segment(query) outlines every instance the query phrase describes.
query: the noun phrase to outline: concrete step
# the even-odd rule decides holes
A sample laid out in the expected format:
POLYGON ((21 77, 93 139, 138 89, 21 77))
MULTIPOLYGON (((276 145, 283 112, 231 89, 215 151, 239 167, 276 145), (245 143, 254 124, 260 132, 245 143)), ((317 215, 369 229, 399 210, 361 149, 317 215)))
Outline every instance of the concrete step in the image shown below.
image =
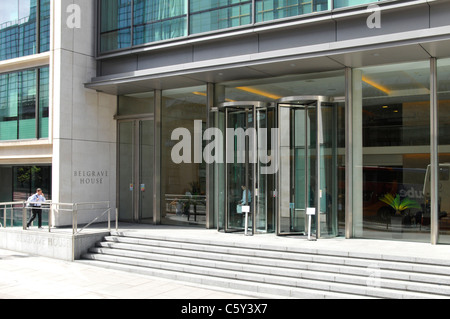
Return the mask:
POLYGON ((195 238, 165 238, 132 232, 106 237, 81 258, 102 266, 140 272, 162 277, 248 291, 297 298, 414 298, 450 298, 450 267, 442 263, 435 264, 413 263, 407 261, 383 260, 366 257, 350 257, 338 252, 289 251, 277 246, 265 247, 249 243, 233 243, 225 241, 206 242, 195 238))

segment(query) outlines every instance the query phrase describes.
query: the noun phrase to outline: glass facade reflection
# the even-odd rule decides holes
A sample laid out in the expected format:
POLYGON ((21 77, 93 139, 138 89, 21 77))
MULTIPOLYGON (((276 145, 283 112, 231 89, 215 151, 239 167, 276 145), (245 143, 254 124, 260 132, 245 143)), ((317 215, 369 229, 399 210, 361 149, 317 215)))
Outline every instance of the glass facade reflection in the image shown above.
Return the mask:
MULTIPOLYGON (((430 80, 433 69, 430 60, 356 68, 346 73, 340 71, 218 83, 213 85, 161 91, 161 101, 148 111, 149 103, 126 103, 119 107, 119 114, 126 116, 136 113, 152 113, 161 107, 161 125, 160 156, 161 170, 150 177, 161 181, 160 209, 154 212, 150 206, 145 209, 159 216, 162 224, 212 226, 225 231, 243 231, 243 222, 235 204, 242 198, 244 182, 251 186, 249 196, 254 200, 251 205, 258 213, 252 216, 249 221, 255 232, 276 232, 280 235, 305 233, 308 225, 305 216, 299 218, 303 206, 320 207, 320 218, 312 218, 312 228, 322 238, 342 235, 351 229, 350 237, 429 242, 435 230, 439 232, 439 243, 450 243, 449 218, 450 207, 447 203, 446 184, 450 179, 450 159, 448 125, 449 111, 447 94, 450 71, 450 59, 438 59, 437 70, 438 124, 431 121, 431 98, 434 91, 430 80), (204 134, 208 121, 211 128, 266 128, 280 124, 281 134, 290 131, 281 141, 279 152, 286 155, 281 157, 279 174, 283 183, 277 190, 276 179, 260 175, 260 168, 253 172, 255 165, 236 165, 218 161, 207 165, 204 159, 197 161, 194 153, 196 136, 204 134), (432 158, 431 147, 433 125, 438 125, 439 149, 439 179, 438 212, 433 212, 430 182, 432 158), (333 97, 333 103, 307 104, 292 100, 288 103, 284 97, 325 96, 333 97), (352 110, 350 114, 345 105, 345 96, 350 92, 352 96, 352 110), (347 150, 346 141, 349 136, 352 140, 351 161, 346 157, 347 150), (214 108, 207 110, 208 94, 214 95, 214 108), (351 188, 347 184, 346 173, 351 169, 351 188), (433 213, 438 217, 438 228, 432 226, 433 213), (174 130, 183 128, 184 134, 173 136, 174 130), (351 122, 352 131, 346 131, 346 120, 351 122), (175 162, 173 151, 184 160, 175 162), (285 189, 286 196, 282 193, 286 185, 292 185, 292 190, 285 189), (352 202, 344 200, 350 192, 352 202), (188 147, 180 148, 180 142, 187 143, 188 147), (243 178, 252 170, 249 180, 243 178), (273 109, 282 100, 278 110, 273 109), (350 210, 351 220, 347 219, 350 210)), ((153 126, 145 135, 157 145, 157 126, 153 126)), ((126 134, 120 146, 138 140, 126 134)), ((123 129, 128 123, 120 123, 119 130, 123 129)), ((223 148, 224 160, 229 149, 223 148)), ((202 141, 202 151, 209 142, 202 141)), ((217 149, 213 154, 219 156, 221 151, 217 149)), ((146 140, 142 134, 139 139, 146 140)))
POLYGON ((0 74, 0 140, 17 140, 26 139, 47 138, 49 126, 48 120, 49 116, 49 67, 34 69, 4 74, 0 74))
POLYGON ((430 163, 430 61, 378 66, 354 70, 354 96, 353 105, 362 129, 361 139, 355 138, 355 146, 362 159, 362 163, 354 177, 363 185, 358 196, 360 210, 354 216, 357 237, 374 238, 394 238, 412 241, 430 241, 430 212, 429 201, 424 193, 427 182, 426 177, 427 169, 430 163))
POLYGON ((195 87, 163 91, 162 102, 161 162, 161 224, 196 225, 205 227, 206 223, 206 165, 204 161, 198 161, 194 159, 194 152, 189 148, 194 146, 194 139, 206 129, 206 118, 207 114, 206 101, 206 86, 195 87), (180 127, 186 135, 184 141, 190 146, 172 155, 173 148, 182 138, 178 136, 172 136, 173 131, 180 127), (180 156, 186 159, 179 163, 175 163, 173 158, 180 156), (188 151, 192 156, 187 156, 188 151))
POLYGON ((289 17, 312 13, 317 12, 329 10, 331 7, 330 0, 293 0, 295 1, 280 0, 276 1, 272 0, 256 0, 256 22, 261 22, 279 19, 289 17))
POLYGON ((0 15, 0 60, 4 60, 45 52, 49 50, 50 36, 50 0, 0 0, 0 6, 2 9, 0 15))
POLYGON ((338 8, 376 2, 372 0, 257 0, 193 0, 189 1, 185 0, 100 0, 100 52, 102 53, 160 41, 174 39, 191 35, 266 22, 279 19, 332 10, 334 8, 338 8))
POLYGON ((438 112, 439 124, 438 122, 439 141, 439 152, 438 156, 439 166, 439 220, 438 224, 439 228, 440 242, 445 243, 450 243, 450 194, 447 193, 450 192, 450 59, 439 59, 437 65, 437 90, 438 112))

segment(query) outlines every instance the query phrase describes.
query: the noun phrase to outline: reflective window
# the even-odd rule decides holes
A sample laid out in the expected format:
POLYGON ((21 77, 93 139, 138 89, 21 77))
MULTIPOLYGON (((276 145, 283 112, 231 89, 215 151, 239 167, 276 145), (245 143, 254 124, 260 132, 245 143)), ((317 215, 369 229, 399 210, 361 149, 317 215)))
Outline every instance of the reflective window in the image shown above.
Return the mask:
POLYGON ((0 0, 0 7, 2 8, 0 12, 0 60, 3 60, 20 57, 47 51, 49 50, 49 41, 50 35, 49 31, 50 17, 50 9, 49 0, 0 0), (39 11, 39 17, 37 16, 39 11))
POLYGON ((25 139, 44 138, 48 137, 48 115, 49 111, 48 88, 48 79, 49 69, 47 67, 36 70, 35 69, 5 74, 0 74, 0 140, 10 140, 25 139), (38 93, 39 91, 39 102, 36 106, 38 93), (38 114, 35 113, 38 109, 38 114))
POLYGON ((132 0, 101 0, 101 23, 100 30, 101 34, 100 41, 101 52, 130 47, 131 45, 131 16, 132 0))
POLYGON ((371 3, 379 1, 380 0, 334 0, 334 8, 340 8, 345 7, 354 6, 358 5, 371 3))
POLYGON ((186 0, 162 0, 158 1, 138 0, 134 0, 134 27, 133 40, 135 45, 174 38, 187 35, 187 5, 186 0))
POLYGON ((256 0, 256 22, 260 22, 273 20, 288 17, 322 11, 329 10, 330 8, 329 0, 256 0))
POLYGON ((354 121, 353 126, 362 129, 353 133, 355 157, 354 188, 357 193, 353 195, 354 200, 353 215, 356 237, 377 238, 429 242, 430 230, 430 219, 429 202, 423 188, 427 187, 426 173, 430 160, 430 73, 429 61, 369 67, 354 70, 353 95, 354 121))
POLYGON ((190 33, 194 34, 199 33, 251 24, 252 22, 252 1, 244 0, 194 0, 190 2, 190 33))
POLYGON ((161 156, 161 220, 162 224, 193 225, 205 226, 206 222, 206 165, 202 158, 198 161, 193 157, 199 155, 195 153, 194 145, 194 140, 198 137, 196 133, 206 131, 206 117, 207 113, 206 104, 206 86, 195 87, 163 91, 162 109, 161 156), (184 132, 184 137, 176 136, 172 139, 173 130, 184 132), (182 148, 177 147, 181 141, 185 143, 186 147, 182 148))
POLYGON ((439 207, 439 224, 440 242, 446 243, 450 243, 450 159, 450 59, 438 60, 438 67, 437 71, 438 79, 438 85, 437 89, 439 122, 439 160, 440 166, 439 173, 439 196, 440 200, 439 207))
POLYGON ((194 34, 209 32, 230 28, 249 25, 256 23, 320 12, 344 7, 376 2, 372 0, 189 0, 100 0, 100 52, 112 51, 149 43, 184 37, 194 34))

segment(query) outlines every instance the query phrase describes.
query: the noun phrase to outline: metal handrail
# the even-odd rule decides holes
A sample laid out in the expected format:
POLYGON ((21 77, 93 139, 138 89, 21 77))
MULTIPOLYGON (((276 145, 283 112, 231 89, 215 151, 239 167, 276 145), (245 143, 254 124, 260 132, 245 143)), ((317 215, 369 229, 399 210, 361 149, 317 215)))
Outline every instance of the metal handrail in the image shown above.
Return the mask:
MULTIPOLYGON (((67 203, 58 203, 50 201, 46 201, 41 204, 43 206, 33 207, 33 209, 49 209, 48 226, 49 233, 50 232, 53 224, 51 218, 53 214, 51 213, 71 212, 72 216, 72 231, 73 235, 79 234, 106 214, 108 214, 108 230, 111 231, 111 211, 110 202, 106 201, 100 202, 67 203), (95 217, 94 219, 79 230, 78 229, 78 212, 87 210, 102 210, 101 214, 95 217)), ((27 210, 32 207, 27 207, 28 201, 17 201, 15 202, 6 202, 0 203, 0 212, 3 211, 3 223, 0 222, 0 228, 7 228, 7 211, 8 209, 12 210, 11 217, 11 227, 13 227, 14 219, 14 209, 22 209, 22 226, 24 230, 26 229, 27 217, 27 210)), ((118 231, 118 211, 116 208, 115 217, 116 223, 115 227, 118 231)))

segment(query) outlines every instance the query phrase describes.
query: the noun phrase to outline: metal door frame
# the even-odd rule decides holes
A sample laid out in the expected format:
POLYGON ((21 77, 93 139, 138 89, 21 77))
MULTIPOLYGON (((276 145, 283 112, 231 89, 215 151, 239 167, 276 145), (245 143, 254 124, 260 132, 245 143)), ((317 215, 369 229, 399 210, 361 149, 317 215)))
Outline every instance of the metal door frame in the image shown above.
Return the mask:
MULTIPOLYGON (((131 215, 132 218, 130 222, 136 223, 140 223, 142 219, 140 207, 140 194, 141 190, 140 186, 141 160, 141 137, 140 139, 141 122, 150 120, 154 122, 154 116, 150 115, 148 115, 141 117, 129 117, 117 118, 117 147, 120 147, 120 123, 131 122, 132 124, 132 152, 131 156, 132 166, 132 172, 131 176, 133 187, 131 205, 132 214, 131 215)), ((119 185, 120 181, 120 152, 117 152, 117 174, 117 188, 116 186, 117 194, 116 193, 117 202, 116 207, 120 208, 120 194, 118 193, 120 189, 119 185)), ((155 176, 153 176, 154 181, 155 176)), ((120 211, 119 216, 120 218, 120 211)))
MULTIPOLYGON (((260 101, 235 101, 233 102, 226 102, 222 103, 217 106, 217 111, 225 111, 225 124, 224 129, 228 129, 228 116, 231 111, 247 110, 250 109, 254 123, 254 127, 257 133, 257 110, 260 109, 273 107, 272 104, 260 101)), ((257 173, 259 170, 258 151, 257 134, 255 134, 253 144, 253 153, 256 158, 256 162, 251 173, 253 182, 251 195, 251 199, 253 204, 253 210, 251 213, 251 218, 252 222, 251 227, 251 235, 255 234, 256 230, 255 218, 258 205, 257 206, 256 196, 259 196, 257 187, 258 183, 257 178, 257 173)), ((225 195, 224 200, 225 204, 224 217, 224 226, 223 228, 225 232, 236 232, 243 231, 240 229, 229 229, 229 225, 228 176, 228 165, 227 161, 228 147, 228 140, 226 132, 224 132, 224 154, 225 166, 224 170, 225 178, 225 195)), ((249 165, 248 156, 248 149, 246 155, 245 167, 246 175, 246 188, 248 189, 249 184, 248 177, 248 163, 249 165)))
MULTIPOLYGON (((316 238, 320 238, 320 192, 321 188, 320 181, 321 164, 320 157, 320 135, 323 131, 322 120, 321 122, 322 103, 328 103, 333 102, 333 97, 317 96, 309 95, 311 96, 295 96, 283 97, 275 102, 276 108, 276 121, 277 127, 280 127, 280 107, 296 107, 305 106, 307 111, 307 105, 316 104, 316 146, 316 163, 315 176, 316 183, 314 193, 314 203, 316 214, 315 213, 316 221, 316 238)), ((277 236, 290 235, 304 235, 304 232, 280 232, 281 222, 280 224, 281 210, 281 201, 277 200, 277 236)), ((281 179, 281 175, 278 170, 277 177, 277 190, 280 191, 281 179)), ((305 141, 309 135, 306 118, 305 119, 305 141)), ((278 143, 277 150, 281 144, 281 134, 278 134, 278 143)), ((281 152, 278 152, 278 162, 281 166, 281 152)), ((305 172, 308 172, 308 162, 306 159, 305 164, 305 172)), ((306 206, 308 206, 308 198, 305 199, 306 206)), ((309 182, 305 179, 306 187, 309 182)), ((306 153, 306 157, 308 157, 308 153, 306 153)), ((304 149, 308 152, 307 148, 304 149)))

